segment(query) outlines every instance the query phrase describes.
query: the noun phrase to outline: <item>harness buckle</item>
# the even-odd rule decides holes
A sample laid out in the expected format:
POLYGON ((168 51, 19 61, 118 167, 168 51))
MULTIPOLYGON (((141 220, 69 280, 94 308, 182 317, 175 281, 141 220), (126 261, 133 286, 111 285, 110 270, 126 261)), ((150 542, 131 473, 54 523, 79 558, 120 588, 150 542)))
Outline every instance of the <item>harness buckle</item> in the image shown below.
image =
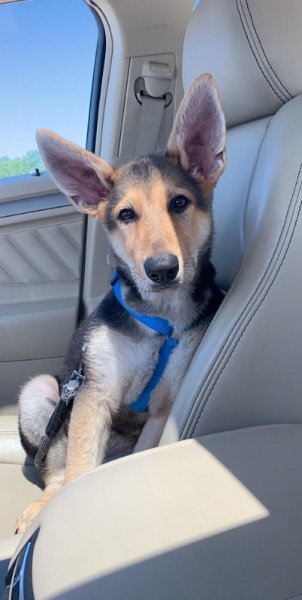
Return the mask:
POLYGON ((68 381, 62 385, 61 391, 61 395, 60 399, 68 406, 69 402, 73 399, 77 391, 85 379, 85 376, 78 371, 74 370, 71 375, 68 381))
POLYGON ((82 347, 82 355, 80 364, 78 370, 75 369, 68 380, 61 387, 61 392, 59 401, 48 422, 44 436, 41 439, 34 459, 34 463, 38 471, 42 466, 45 458, 51 445, 52 441, 61 428, 67 416, 70 409, 69 406, 73 400, 79 388, 85 380, 85 376, 83 374, 83 356, 87 348, 86 342, 82 347))

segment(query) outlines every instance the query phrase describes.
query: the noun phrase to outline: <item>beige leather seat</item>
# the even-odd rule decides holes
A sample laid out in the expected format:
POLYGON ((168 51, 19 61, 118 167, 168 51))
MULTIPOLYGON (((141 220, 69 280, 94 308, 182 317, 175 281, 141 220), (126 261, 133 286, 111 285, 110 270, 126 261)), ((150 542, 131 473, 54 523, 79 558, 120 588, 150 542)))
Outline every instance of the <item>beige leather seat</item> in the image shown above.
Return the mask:
POLYGON ((301 192, 302 130, 302 8, 300 0, 233 0, 203 0, 191 20, 185 37, 183 70, 185 89, 199 72, 212 71, 220 90, 228 127, 227 151, 229 164, 218 185, 214 201, 216 232, 214 259, 220 285, 228 291, 225 301, 201 346, 175 404, 163 441, 167 442, 208 433, 258 425, 302 422, 301 392, 302 388, 302 320, 301 316, 302 294, 301 260, 302 252, 302 221, 300 213, 301 192))
POLYGON ((228 125, 228 167, 218 186, 214 205, 216 229, 214 259, 220 284, 229 293, 202 343, 178 395, 159 448, 105 465, 65 488, 44 510, 21 542, 21 548, 37 528, 41 527, 33 557, 33 582, 36 598, 103 598, 116 600, 205 598, 211 600, 274 600, 302 598, 301 554, 302 550, 302 480, 300 473, 302 449, 302 317, 302 282, 301 273, 302 237, 301 196, 302 174, 302 8, 300 0, 203 0, 193 15, 187 31, 184 48, 184 88, 200 72, 211 71, 219 84, 228 125))
POLYGON ((22 536, 14 535, 16 519, 17 515, 21 513, 26 505, 38 497, 41 493, 40 486, 41 482, 35 469, 31 462, 27 459, 20 442, 17 417, 14 415, 3 415, 0 419, 0 598, 2 592, 3 582, 9 561, 22 536))

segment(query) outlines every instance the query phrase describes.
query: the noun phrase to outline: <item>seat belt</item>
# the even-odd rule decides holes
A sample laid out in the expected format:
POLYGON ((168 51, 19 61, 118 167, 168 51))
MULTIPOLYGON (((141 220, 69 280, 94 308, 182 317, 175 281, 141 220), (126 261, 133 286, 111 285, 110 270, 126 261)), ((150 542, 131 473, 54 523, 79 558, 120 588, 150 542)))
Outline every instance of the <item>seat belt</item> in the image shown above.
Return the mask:
POLYGON ((141 104, 139 122, 135 144, 134 146, 133 157, 147 154, 151 154, 155 152, 158 141, 164 111, 166 104, 166 98, 155 98, 144 94, 141 98, 141 104))

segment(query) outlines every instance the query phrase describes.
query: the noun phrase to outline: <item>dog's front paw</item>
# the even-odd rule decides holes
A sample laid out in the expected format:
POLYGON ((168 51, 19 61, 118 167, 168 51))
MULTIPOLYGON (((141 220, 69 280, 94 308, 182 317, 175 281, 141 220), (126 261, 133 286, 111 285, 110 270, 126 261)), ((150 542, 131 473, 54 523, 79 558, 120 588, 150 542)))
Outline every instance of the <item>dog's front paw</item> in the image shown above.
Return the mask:
POLYGON ((39 500, 30 504, 25 510, 18 518, 16 524, 16 533, 24 533, 28 528, 35 517, 40 511, 43 507, 45 503, 39 500))

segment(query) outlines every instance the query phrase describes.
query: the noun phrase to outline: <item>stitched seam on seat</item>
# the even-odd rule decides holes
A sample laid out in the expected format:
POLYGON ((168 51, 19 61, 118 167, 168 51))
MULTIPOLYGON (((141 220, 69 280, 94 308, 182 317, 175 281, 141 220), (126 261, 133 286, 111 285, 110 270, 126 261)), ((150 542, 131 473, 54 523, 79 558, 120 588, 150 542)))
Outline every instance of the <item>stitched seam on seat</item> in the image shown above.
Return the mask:
MULTIPOLYGON (((300 202, 298 213, 294 225, 293 230, 283 257, 277 270, 259 305, 255 309, 245 326, 234 346, 218 376, 214 382, 204 403, 201 409, 197 420, 193 428, 192 435, 194 434, 199 423, 200 419, 217 384, 224 371, 236 349, 247 328, 262 305, 274 283, 283 265, 292 241, 301 210, 302 203, 300 202)), ((294 196, 296 188, 302 169, 302 164, 301 162, 294 188, 285 219, 280 235, 270 262, 253 295, 246 306, 239 319, 237 320, 236 325, 238 324, 241 317, 247 309, 253 297, 261 286, 264 279, 268 272, 272 262, 276 254, 276 251, 279 245, 288 215, 294 196)), ((297 202, 298 200, 302 186, 302 181, 301 181, 297 197, 297 202)), ((193 410, 192 408, 190 415, 192 414, 193 410)), ((235 328, 233 327, 233 332, 235 328)))
MULTIPOLYGON (((247 203, 251 188, 259 157, 261 148, 263 144, 265 138, 272 121, 272 116, 268 123, 262 138, 261 141, 254 164, 250 179, 249 188, 247 196, 247 203)), ((245 313, 254 300, 254 298, 257 294, 258 287, 256 289, 239 315, 235 323, 234 323, 232 331, 229 336, 230 337, 236 329, 240 323, 245 313)), ((220 359, 226 349, 224 344, 221 348, 216 358, 216 364, 220 359)), ((205 375, 205 380, 210 376, 212 369, 211 367, 205 375)), ((189 414, 189 418, 193 416, 194 406, 192 407, 189 414)), ((284 227, 283 225, 278 242, 281 238, 284 227)), ((258 286, 260 286, 266 274, 264 274, 258 286)), ((268 270, 270 266, 273 258, 269 261, 268 270)), ((285 217, 287 218, 289 211, 289 206, 285 217)), ((182 433, 184 432, 185 428, 183 428, 182 433)))
POLYGON ((244 0, 239 0, 242 12, 242 23, 248 42, 253 53, 255 59, 263 75, 273 91, 280 101, 284 103, 289 99, 287 95, 279 87, 267 66, 265 60, 269 63, 264 52, 262 57, 258 47, 249 22, 246 14, 244 8, 243 4, 244 0))
POLYGON ((260 143, 254 162, 253 167, 250 178, 247 194, 246 199, 247 197, 247 200, 245 204, 242 222, 242 228, 243 230, 242 235, 242 239, 245 240, 245 228, 246 216, 248 204, 250 193, 253 182, 254 177, 257 166, 260 153, 266 136, 271 123, 272 118, 271 116, 267 124, 260 143))
MULTIPOLYGON (((192 435, 194 434, 202 415, 215 388, 218 382, 229 362, 248 327, 265 300, 279 273, 279 272, 282 267, 292 240, 296 226, 298 220, 300 215, 301 209, 301 202, 300 206, 293 231, 287 248, 285 254, 275 275, 265 294, 260 303, 250 317, 234 346, 227 360, 215 381, 201 409, 200 413, 196 422, 193 429, 192 435)), ((301 190, 302 183, 299 189, 301 190)))
POLYGON ((261 65, 257 56, 255 51, 252 46, 250 38, 247 34, 246 27, 248 27, 248 23, 244 23, 240 9, 241 8, 243 14, 243 8, 241 3, 239 8, 239 5, 240 0, 236 0, 237 9, 246 38, 257 64, 263 76, 271 89, 280 102, 284 103, 287 101, 281 97, 279 91, 275 90, 273 86, 273 82, 269 81, 268 74, 266 74, 261 65))
POLYGON ((278 76, 276 72, 272 66, 271 62, 270 62, 262 44, 254 23, 254 22, 248 2, 248 0, 245 0, 248 12, 249 12, 250 17, 253 28, 261 49, 266 60, 273 74, 278 82, 280 83, 281 87, 280 92, 282 92, 285 96, 288 95, 287 101, 288 100, 289 100, 293 98, 293 97, 282 82, 278 76))

